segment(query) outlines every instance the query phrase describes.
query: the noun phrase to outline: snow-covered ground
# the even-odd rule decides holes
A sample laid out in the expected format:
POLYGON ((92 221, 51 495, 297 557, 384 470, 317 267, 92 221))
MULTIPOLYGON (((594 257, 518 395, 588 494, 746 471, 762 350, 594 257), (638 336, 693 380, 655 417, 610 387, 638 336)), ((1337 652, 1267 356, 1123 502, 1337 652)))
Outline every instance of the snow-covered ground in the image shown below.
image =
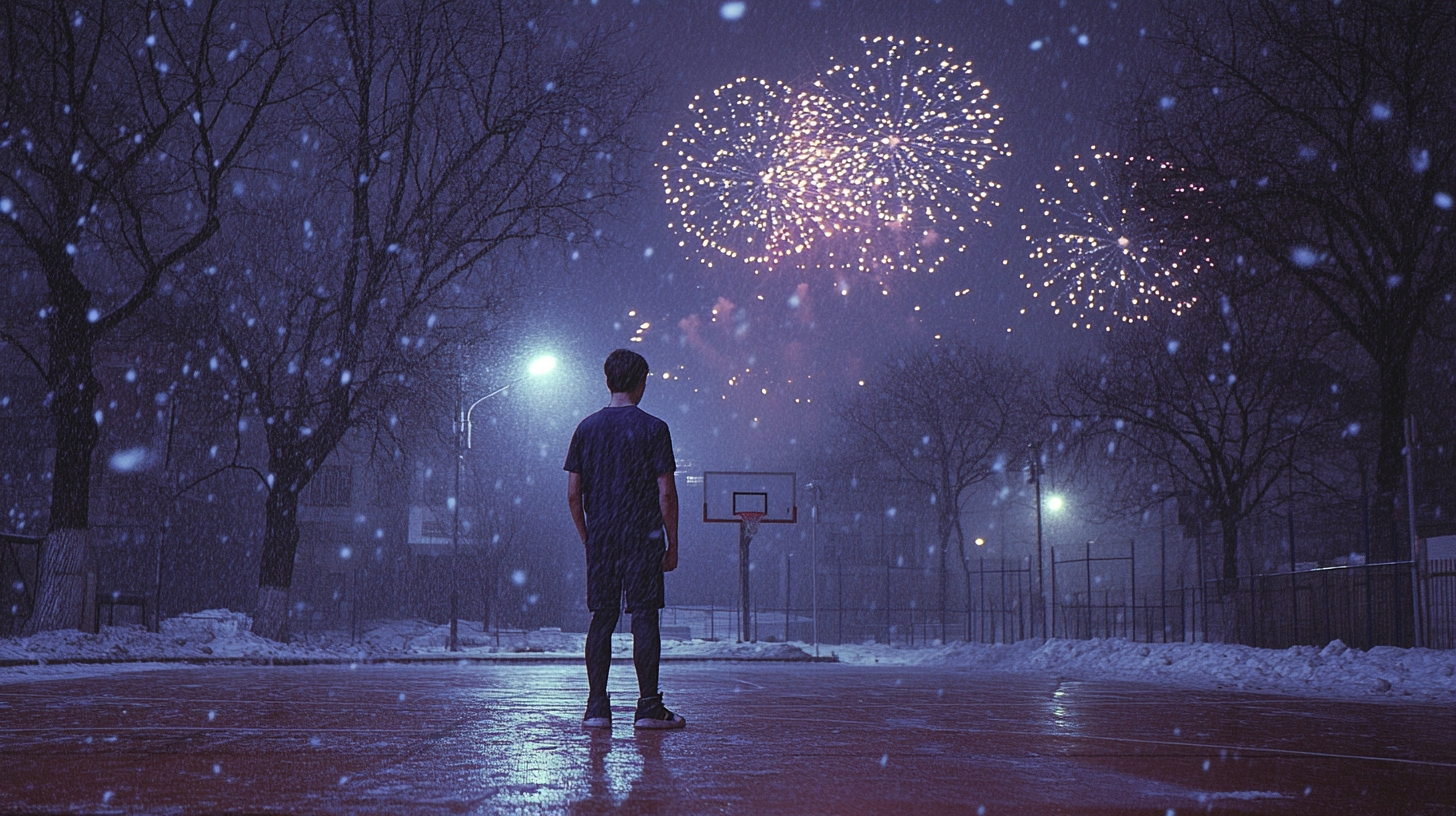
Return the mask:
MULTIPOLYGON (((1028 673, 1072 680, 1122 680, 1204 688, 1236 689, 1318 697, 1456 703, 1456 652, 1382 647, 1360 652, 1336 641, 1323 648, 1307 647, 1273 650, 1223 644, 1148 644, 1110 639, 1031 641, 1008 645, 954 643, 946 646, 820 645, 818 652, 852 665, 921 666, 1028 673)), ((0 683, 52 678, 239 660, 284 662, 412 660, 549 656, 574 659, 582 654, 584 634, 550 630, 482 633, 478 623, 460 621, 461 653, 446 652, 449 627, 422 621, 372 621, 354 643, 344 632, 308 633, 285 645, 252 635, 248 616, 220 609, 164 620, 161 633, 149 633, 136 626, 107 627, 99 636, 68 630, 0 641, 0 683)), ((804 660, 815 650, 809 643, 755 643, 664 640, 664 656, 686 658, 804 660)), ((631 656, 630 635, 616 635, 613 648, 618 655, 631 656)))
MULTIPOLYGON (((478 622, 459 621, 460 653, 447 652, 449 625, 413 620, 370 621, 362 635, 352 640, 347 632, 329 631, 299 634, 287 645, 252 635, 249 615, 223 610, 211 610, 163 620, 160 633, 151 633, 136 625, 105 627, 99 635, 70 630, 44 632, 28 638, 0 638, 0 682, 14 669, 41 664, 76 666, 151 661, 168 664, 248 661, 265 662, 365 662, 395 659, 520 658, 542 656, 578 658, 583 652, 585 634, 551 630, 483 632, 478 622)), ((727 642, 664 640, 664 653, 677 656, 728 659, 806 660, 809 656, 794 645, 778 643, 739 644, 727 642)), ((614 653, 631 657, 631 635, 614 635, 614 653)))
POLYGON ((834 652, 841 662, 946 666, 984 670, 1034 673, 1071 680, 1121 680, 1206 688, 1233 689, 1317 697, 1456 703, 1456 651, 1378 647, 1365 651, 1349 648, 1337 640, 1322 648, 1306 646, 1277 650, 1216 643, 1147 644, 1118 639, 1027 641, 1011 645, 957 644, 919 648, 903 648, 878 645, 821 647, 821 653, 834 652))

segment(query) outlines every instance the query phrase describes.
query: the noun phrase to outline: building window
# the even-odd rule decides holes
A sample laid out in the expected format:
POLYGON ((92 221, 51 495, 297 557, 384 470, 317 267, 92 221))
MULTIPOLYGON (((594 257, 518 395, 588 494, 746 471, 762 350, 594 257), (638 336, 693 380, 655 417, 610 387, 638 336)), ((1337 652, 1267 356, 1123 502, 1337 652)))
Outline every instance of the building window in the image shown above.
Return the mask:
POLYGON ((442 539, 451 537, 453 528, 451 524, 447 523, 448 517, 444 519, 438 517, 431 512, 423 518, 421 532, 424 537, 429 538, 442 539))
POLYGON ((306 495, 307 503, 314 506, 342 507, 351 505, 352 487, 352 471, 348 465, 328 465, 321 467, 311 482, 306 495))

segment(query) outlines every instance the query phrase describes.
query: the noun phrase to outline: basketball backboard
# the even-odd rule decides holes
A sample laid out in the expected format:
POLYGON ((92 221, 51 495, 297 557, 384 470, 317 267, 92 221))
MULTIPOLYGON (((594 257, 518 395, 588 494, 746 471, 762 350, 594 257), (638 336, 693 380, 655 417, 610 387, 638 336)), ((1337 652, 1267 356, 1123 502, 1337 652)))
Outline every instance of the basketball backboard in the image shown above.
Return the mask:
POLYGON ((747 472, 705 471, 703 475, 704 495, 704 522, 743 522, 743 513, 763 513, 760 523, 797 523, 796 476, 793 472, 747 472))

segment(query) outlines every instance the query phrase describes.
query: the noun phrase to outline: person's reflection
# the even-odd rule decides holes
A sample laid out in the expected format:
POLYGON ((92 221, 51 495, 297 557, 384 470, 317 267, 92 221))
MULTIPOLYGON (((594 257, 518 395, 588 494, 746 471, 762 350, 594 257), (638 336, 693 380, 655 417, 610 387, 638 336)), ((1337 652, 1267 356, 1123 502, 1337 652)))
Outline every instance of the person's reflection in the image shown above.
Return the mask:
POLYGON ((671 793, 675 788, 672 773, 663 757, 663 742, 679 735, 662 731, 635 731, 634 744, 641 761, 639 774, 632 782, 627 796, 622 803, 622 810, 647 813, 657 812, 669 802, 671 793))
POLYGON ((569 812, 575 814, 591 814, 611 812, 618 807, 617 794, 613 792, 622 790, 622 780, 615 778, 615 773, 608 768, 608 761, 612 746, 612 738, 609 730, 594 730, 589 733, 588 754, 588 782, 586 798, 570 803, 569 812))
POLYGON ((674 734, 658 731, 636 731, 633 740, 639 764, 634 768, 618 754, 617 761, 610 761, 613 741, 609 733, 594 732, 589 735, 588 754, 588 784, 586 797, 570 804, 569 811, 574 814, 627 813, 653 813, 667 803, 674 786, 672 774, 663 757, 663 740, 673 738, 674 734), (625 787, 626 795, 620 796, 625 787))

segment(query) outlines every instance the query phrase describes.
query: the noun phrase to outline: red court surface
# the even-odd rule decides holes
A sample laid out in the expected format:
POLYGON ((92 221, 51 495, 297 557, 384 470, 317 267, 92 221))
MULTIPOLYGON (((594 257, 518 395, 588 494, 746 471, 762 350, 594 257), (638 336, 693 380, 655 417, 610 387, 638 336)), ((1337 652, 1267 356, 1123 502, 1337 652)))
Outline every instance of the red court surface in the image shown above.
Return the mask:
POLYGON ((617 722, 609 735, 581 731, 585 671, 564 665, 234 667, 182 669, 0 685, 0 811, 106 813, 735 813, 831 814, 892 813, 1044 814, 1183 813, 1456 814, 1456 713, 1440 706, 1328 701, 920 668, 748 663, 665 665, 666 702, 690 719, 685 731, 634 734, 630 721, 634 693, 630 666, 613 669, 617 722))

